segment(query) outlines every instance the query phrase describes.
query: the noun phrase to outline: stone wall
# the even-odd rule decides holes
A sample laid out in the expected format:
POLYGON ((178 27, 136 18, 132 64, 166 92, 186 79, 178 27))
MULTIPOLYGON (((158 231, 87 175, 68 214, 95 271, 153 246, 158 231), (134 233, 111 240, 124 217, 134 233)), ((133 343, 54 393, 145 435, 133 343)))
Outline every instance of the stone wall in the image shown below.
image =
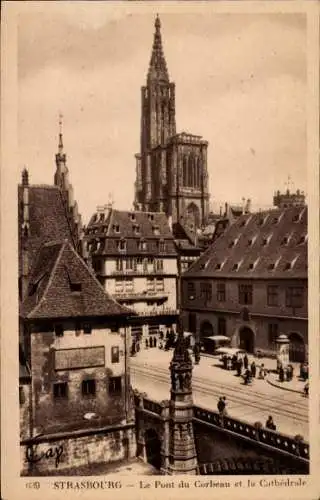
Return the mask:
POLYGON ((21 467, 21 475, 29 475, 33 476, 42 475, 61 475, 69 473, 76 475, 76 469, 80 467, 88 467, 90 475, 90 466, 101 464, 105 464, 106 470, 110 463, 118 462, 128 460, 135 457, 136 453, 136 445, 135 430, 132 426, 125 429, 113 430, 86 434, 79 436, 70 434, 63 437, 36 439, 23 442, 20 447, 21 467))

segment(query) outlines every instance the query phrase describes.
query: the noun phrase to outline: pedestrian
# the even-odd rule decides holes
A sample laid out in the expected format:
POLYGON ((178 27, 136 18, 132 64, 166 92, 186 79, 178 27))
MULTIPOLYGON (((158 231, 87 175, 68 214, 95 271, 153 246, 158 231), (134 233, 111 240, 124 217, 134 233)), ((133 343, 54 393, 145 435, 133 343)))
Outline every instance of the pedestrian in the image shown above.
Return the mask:
POLYGON ((244 377, 244 381, 245 385, 248 385, 251 381, 251 374, 249 369, 246 369, 245 372, 244 377))
POLYGON ((293 379, 293 367, 290 363, 287 368, 287 380, 290 381, 293 379))
POLYGON ((240 378, 241 375, 242 369, 242 359, 240 358, 237 363, 237 374, 240 378))
POLYGON ((279 380, 280 382, 284 382, 284 369, 282 365, 281 364, 279 371, 279 380))
POLYGON ((305 385, 303 390, 304 392, 305 397, 308 397, 309 393, 309 385, 308 381, 305 385))
POLYGON ((231 370, 232 366, 232 360, 230 356, 228 357, 227 358, 227 370, 231 370))
POLYGON ((259 379, 264 379, 265 377, 265 373, 264 364, 261 364, 259 372, 259 379))
POLYGON ((243 360, 244 369, 247 370, 248 368, 249 362, 247 354, 245 354, 243 360))
POLYGON ((266 423, 265 427, 271 430, 274 430, 275 432, 276 428, 276 424, 275 426, 272 416, 270 415, 267 420, 266 423))
POLYGON ((222 416, 224 413, 226 405, 225 400, 224 401, 223 397, 219 397, 219 399, 217 405, 218 410, 220 415, 222 416))
POLYGON ((255 361, 252 361, 251 366, 251 374, 254 379, 256 376, 256 366, 255 361))
POLYGON ((237 356, 235 353, 232 357, 232 368, 233 370, 236 369, 237 363, 237 356))

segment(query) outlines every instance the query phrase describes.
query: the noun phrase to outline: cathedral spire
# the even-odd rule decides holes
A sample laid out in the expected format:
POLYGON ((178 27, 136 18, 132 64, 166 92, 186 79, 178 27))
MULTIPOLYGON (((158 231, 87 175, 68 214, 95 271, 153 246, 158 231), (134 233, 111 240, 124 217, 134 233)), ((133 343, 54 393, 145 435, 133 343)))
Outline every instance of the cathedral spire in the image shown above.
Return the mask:
POLYGON ((166 63, 163 51, 161 33, 161 23, 158 13, 155 20, 155 30, 152 51, 149 67, 148 74, 148 82, 152 80, 159 80, 169 82, 169 77, 166 63))
POLYGON ((58 144, 59 153, 62 154, 63 152, 63 141, 62 126, 62 122, 63 116, 60 112, 59 117, 59 146, 58 144))

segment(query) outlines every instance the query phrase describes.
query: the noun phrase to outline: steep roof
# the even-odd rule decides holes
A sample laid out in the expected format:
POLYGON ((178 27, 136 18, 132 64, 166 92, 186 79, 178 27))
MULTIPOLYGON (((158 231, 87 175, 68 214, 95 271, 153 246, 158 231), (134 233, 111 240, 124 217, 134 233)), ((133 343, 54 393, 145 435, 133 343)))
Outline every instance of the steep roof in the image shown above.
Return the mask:
POLYGON ((242 215, 222 233, 202 255, 184 274, 184 278, 199 277, 230 278, 307 278, 307 207, 295 207, 281 210, 273 210, 252 214, 242 215))
POLYGON ((120 253, 117 246, 119 240, 126 240, 126 255, 153 254, 159 253, 159 241, 165 241, 165 251, 161 252, 163 254, 175 255, 175 249, 173 235, 170 229, 167 217, 164 213, 154 213, 135 211, 122 211, 109 208, 93 214, 85 231, 85 240, 89 243, 94 243, 94 253, 98 255, 104 255, 120 253), (139 248, 139 241, 146 241, 146 250, 142 252, 139 248))
POLYGON ((61 240, 68 239, 73 245, 73 238, 62 196, 61 190, 57 186, 43 185, 32 185, 28 186, 29 200, 29 229, 27 238, 23 238, 23 185, 18 185, 18 216, 19 266, 19 276, 22 271, 22 248, 28 249, 29 265, 32 267, 37 254, 43 243, 54 240, 61 240))
POLYGON ((106 293, 101 285, 94 275, 74 249, 68 240, 62 242, 54 242, 45 244, 40 251, 30 280, 29 291, 20 308, 21 317, 42 319, 53 318, 107 316, 132 314, 132 311, 120 305, 106 293))

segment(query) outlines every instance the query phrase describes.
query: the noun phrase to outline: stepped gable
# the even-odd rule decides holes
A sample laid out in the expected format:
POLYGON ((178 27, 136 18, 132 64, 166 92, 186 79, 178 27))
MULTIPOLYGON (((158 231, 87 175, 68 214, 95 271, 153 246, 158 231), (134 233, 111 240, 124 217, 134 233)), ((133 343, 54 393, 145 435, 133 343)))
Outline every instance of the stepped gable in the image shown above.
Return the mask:
POLYGON ((20 312, 22 317, 39 319, 52 318, 83 317, 125 315, 133 315, 132 311, 120 305, 106 293, 99 282, 74 249, 67 239, 63 242, 54 242, 45 244, 40 251, 30 280, 28 293, 21 306, 20 312))
POLYGON ((28 251, 29 265, 31 268, 41 246, 48 241, 68 239, 73 246, 74 242, 71 230, 63 201, 61 190, 57 186, 43 185, 32 185, 28 186, 29 202, 29 227, 28 236, 25 240, 23 233, 23 186, 19 184, 18 191, 18 220, 19 256, 19 276, 22 272, 22 248, 28 251))
POLYGON ((86 232, 85 241, 94 243, 95 249, 95 255, 107 255, 111 253, 118 254, 117 241, 120 239, 126 239, 126 255, 149 254, 154 254, 159 253, 158 242, 162 240, 166 243, 163 255, 167 254, 171 256, 176 254, 173 235, 170 229, 167 217, 164 213, 157 213, 134 211, 124 211, 112 209, 107 210, 95 213, 91 218, 87 227, 86 232), (139 251, 137 243, 141 240, 147 240, 148 246, 146 251, 139 251))
POLYGON ((189 278, 205 277, 222 278, 298 278, 307 279, 308 250, 307 245, 307 206, 303 207, 296 207, 279 210, 272 210, 251 214, 242 215, 222 233, 194 264, 184 273, 184 277, 189 278))

